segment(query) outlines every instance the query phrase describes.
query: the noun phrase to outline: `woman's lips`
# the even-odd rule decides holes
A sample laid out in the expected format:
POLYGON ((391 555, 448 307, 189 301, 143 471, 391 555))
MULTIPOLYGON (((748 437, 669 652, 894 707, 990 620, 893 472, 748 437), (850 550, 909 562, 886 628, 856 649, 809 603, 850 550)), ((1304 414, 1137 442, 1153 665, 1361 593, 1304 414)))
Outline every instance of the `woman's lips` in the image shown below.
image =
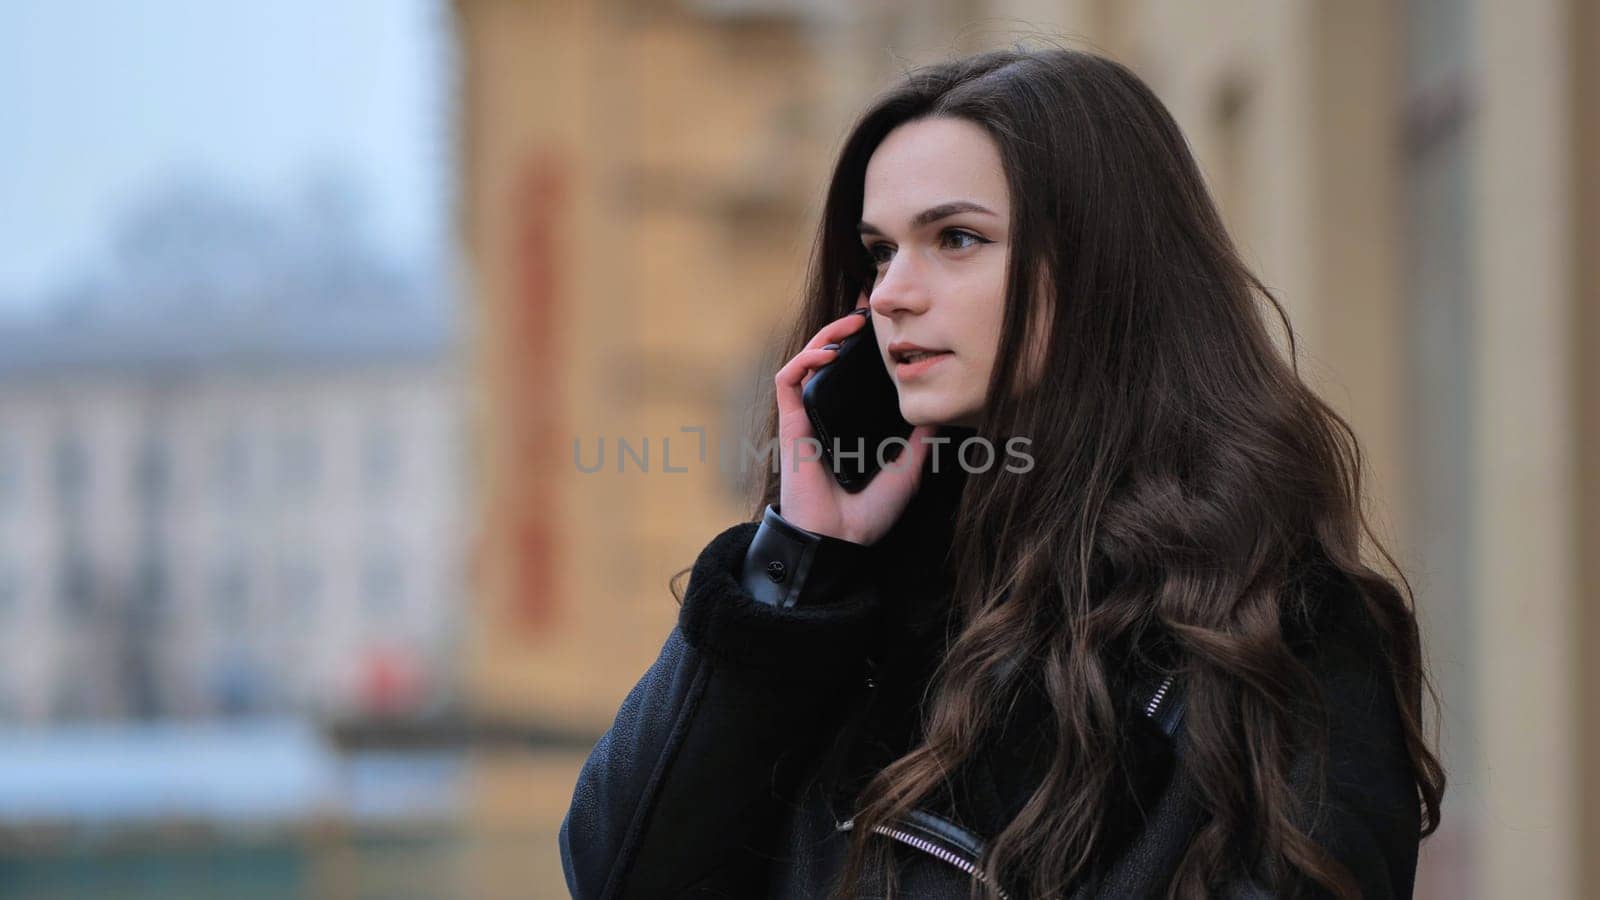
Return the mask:
POLYGON ((920 378, 947 357, 952 355, 951 351, 940 351, 940 352, 925 356, 918 361, 908 363, 904 362, 896 364, 895 371, 897 378, 904 380, 909 380, 920 378))

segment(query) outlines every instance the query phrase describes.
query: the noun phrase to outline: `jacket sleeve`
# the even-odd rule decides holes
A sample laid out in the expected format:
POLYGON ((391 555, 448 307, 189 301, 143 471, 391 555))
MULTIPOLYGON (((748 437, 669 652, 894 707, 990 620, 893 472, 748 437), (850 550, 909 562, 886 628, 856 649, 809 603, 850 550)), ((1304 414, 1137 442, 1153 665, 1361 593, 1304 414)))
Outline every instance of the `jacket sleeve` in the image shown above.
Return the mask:
POLYGON ((784 803, 792 800, 795 782, 837 712, 828 699, 859 678, 882 605, 865 570, 873 556, 867 547, 797 529, 769 506, 761 522, 736 524, 711 540, 696 559, 679 616, 656 659, 626 697, 610 728, 597 742, 583 766, 559 834, 560 855, 569 890, 575 898, 758 896, 765 892, 766 864, 784 803))
POLYGON ((1405 739, 1402 714, 1394 694, 1392 670, 1383 652, 1381 635, 1358 593, 1337 594, 1311 665, 1325 697, 1329 744, 1320 807, 1311 811, 1311 837, 1354 873, 1366 900, 1412 897, 1420 839, 1421 817, 1420 798, 1405 739))
MULTIPOLYGON (((1323 694, 1327 728, 1327 753, 1319 791, 1311 789, 1318 781, 1302 759, 1291 769, 1291 782, 1307 810, 1310 838, 1352 872, 1365 900, 1412 898, 1420 839, 1420 800, 1404 736, 1401 712, 1394 696, 1390 666, 1383 654, 1381 633, 1352 585, 1326 594, 1308 664, 1323 694)), ((1290 894, 1273 893, 1250 881, 1225 894, 1235 899, 1280 896, 1332 896, 1318 885, 1297 882, 1290 894)))

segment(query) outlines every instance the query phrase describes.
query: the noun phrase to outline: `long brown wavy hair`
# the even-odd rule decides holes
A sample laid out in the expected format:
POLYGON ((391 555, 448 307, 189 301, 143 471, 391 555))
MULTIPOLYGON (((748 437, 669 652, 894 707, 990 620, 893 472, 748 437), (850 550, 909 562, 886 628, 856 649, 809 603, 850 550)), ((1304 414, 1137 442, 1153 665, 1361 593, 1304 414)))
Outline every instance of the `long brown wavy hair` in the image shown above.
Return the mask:
MULTIPOLYGON (((1168 895, 1197 896, 1243 871, 1242 853, 1259 853, 1274 881, 1297 872, 1338 896, 1358 896, 1352 873, 1311 840, 1290 781, 1290 766, 1305 734, 1293 701, 1318 689, 1284 632, 1308 560, 1319 557, 1350 578, 1380 631, 1416 782, 1422 838, 1437 829, 1445 776, 1422 728, 1422 689, 1428 689, 1410 585, 1371 529, 1361 506, 1362 458, 1352 427, 1300 380, 1293 330, 1279 301, 1240 261, 1178 126, 1153 92, 1124 65, 1084 50, 1013 47, 913 69, 869 105, 846 138, 830 182, 800 308, 778 358, 789 359, 825 324, 849 311, 875 276, 857 235, 867 160, 892 128, 925 117, 958 117, 982 127, 999 147, 1011 200, 1011 242, 998 360, 1023 361, 1027 335, 1048 334, 1042 379, 1029 378, 1020 365, 996 365, 979 433, 1000 446, 1009 435, 1028 435, 1035 468, 1023 477, 996 467, 969 475, 961 497, 950 557, 957 627, 930 690, 924 731, 912 750, 873 777, 861 794, 840 893, 857 882, 870 856, 894 879, 871 828, 907 812, 972 756, 1027 677, 1044 690, 1053 709, 1056 757, 1035 794, 985 852, 984 871, 1027 871, 1029 896, 1059 896, 1088 874, 1107 849, 1100 815, 1116 787, 1119 711, 1112 692, 1120 648, 1164 642, 1177 650, 1187 694, 1185 760, 1208 816, 1184 858, 1168 895), (1361 560, 1364 534, 1388 563, 1404 590, 1361 560), (1289 337, 1287 361, 1270 339, 1268 303, 1289 337)), ((752 508, 779 501, 779 475, 773 470, 760 484, 752 508)), ((769 406, 765 433, 776 436, 777 411, 769 406)))

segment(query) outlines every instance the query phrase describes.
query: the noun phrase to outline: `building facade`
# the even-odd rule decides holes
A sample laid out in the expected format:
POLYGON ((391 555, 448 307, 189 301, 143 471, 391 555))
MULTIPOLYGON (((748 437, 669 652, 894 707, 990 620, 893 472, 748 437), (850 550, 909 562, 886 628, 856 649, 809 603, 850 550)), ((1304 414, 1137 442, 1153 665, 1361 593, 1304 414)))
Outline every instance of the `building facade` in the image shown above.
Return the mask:
POLYGON ((461 406, 452 327, 435 313, 401 308, 374 322, 312 308, 221 317, 202 311, 91 315, 85 320, 0 328, 0 714, 17 721, 307 713, 337 717, 416 712, 452 699, 462 580, 461 406))
MULTIPOLYGON (((1600 364, 1600 151, 1600 13, 1581 0, 1388 2, 1099 0, 954 0, 936 3, 725 0, 638 3, 457 1, 464 65, 464 233, 477 280, 472 299, 483 328, 476 374, 486 544, 467 672, 477 704, 602 729, 677 615, 666 582, 712 534, 751 513, 712 465, 679 473, 578 473, 566 442, 603 435, 660 441, 695 425, 737 434, 774 368, 766 344, 793 306, 831 158, 856 109, 909 64, 1023 40, 1096 48, 1129 64, 1162 96, 1190 140, 1245 258, 1288 310, 1300 342, 1299 370, 1353 425, 1364 447, 1369 514, 1414 588, 1439 697, 1440 744, 1450 780, 1442 829, 1422 846, 1419 897, 1586 896, 1600 889, 1600 785, 1582 764, 1600 756, 1600 667, 1580 649, 1600 634, 1600 617, 1583 600, 1600 594, 1600 364)), ((579 760, 540 762, 556 823, 579 760)))

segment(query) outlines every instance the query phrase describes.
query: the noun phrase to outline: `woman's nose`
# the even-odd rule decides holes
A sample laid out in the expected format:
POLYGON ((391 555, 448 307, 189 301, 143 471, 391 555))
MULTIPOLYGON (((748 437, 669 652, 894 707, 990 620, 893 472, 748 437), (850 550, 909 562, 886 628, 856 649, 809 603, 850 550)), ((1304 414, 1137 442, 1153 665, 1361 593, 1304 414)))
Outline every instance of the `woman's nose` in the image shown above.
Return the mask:
POLYGON ((889 316, 897 312, 921 312, 926 308, 928 295, 927 290, 921 285, 913 268, 897 257, 878 281, 869 294, 869 304, 876 315, 889 316))

